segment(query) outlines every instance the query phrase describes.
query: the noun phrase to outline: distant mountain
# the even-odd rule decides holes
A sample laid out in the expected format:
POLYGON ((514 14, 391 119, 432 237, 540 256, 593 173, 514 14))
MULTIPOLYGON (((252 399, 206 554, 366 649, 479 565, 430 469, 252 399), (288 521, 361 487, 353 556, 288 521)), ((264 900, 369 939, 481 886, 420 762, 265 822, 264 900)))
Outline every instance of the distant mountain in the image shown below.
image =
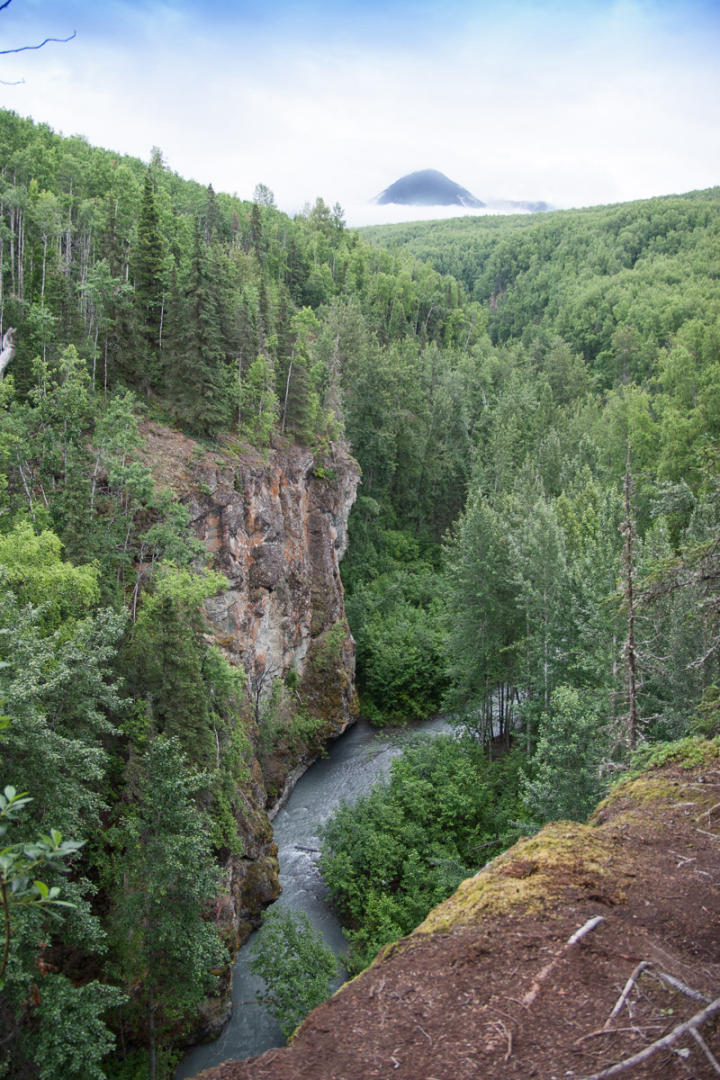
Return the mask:
POLYGON ((377 196, 373 201, 378 205, 393 204, 419 206, 457 206, 476 209, 484 208, 485 204, 465 189, 437 170, 428 169, 411 173, 397 180, 377 196))

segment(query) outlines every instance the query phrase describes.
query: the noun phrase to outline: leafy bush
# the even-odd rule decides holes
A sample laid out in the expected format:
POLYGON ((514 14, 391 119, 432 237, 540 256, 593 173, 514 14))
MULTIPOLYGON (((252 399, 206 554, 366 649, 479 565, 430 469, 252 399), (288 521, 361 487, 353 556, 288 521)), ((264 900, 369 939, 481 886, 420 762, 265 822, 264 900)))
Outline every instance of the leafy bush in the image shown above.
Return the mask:
POLYGON ((421 740, 393 763, 390 778, 352 805, 343 804, 323 829, 321 867, 335 903, 349 926, 346 935, 351 942, 350 969, 358 970, 367 965, 382 946, 410 932, 434 906, 451 894, 462 880, 515 839, 518 813, 517 780, 520 756, 513 752, 493 763, 478 744, 445 736, 421 740))
POLYGON ((273 909, 265 918, 262 929, 251 949, 251 971, 265 981, 265 991, 258 994, 258 1001, 265 1005, 278 1022, 285 1038, 289 1040, 295 1029, 310 1012, 330 995, 332 981, 338 970, 338 959, 324 942, 321 934, 313 929, 307 915, 273 909))

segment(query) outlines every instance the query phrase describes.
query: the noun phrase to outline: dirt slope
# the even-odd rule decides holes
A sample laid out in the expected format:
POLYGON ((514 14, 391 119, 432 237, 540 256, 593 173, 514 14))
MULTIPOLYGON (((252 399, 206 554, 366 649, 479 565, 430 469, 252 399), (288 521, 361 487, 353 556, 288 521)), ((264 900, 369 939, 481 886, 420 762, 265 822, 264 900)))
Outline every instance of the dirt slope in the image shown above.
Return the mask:
MULTIPOLYGON (((290 1047, 241 1062, 230 1062, 202 1074, 203 1080, 366 1080, 389 1077, 399 1080, 502 1080, 515 1077, 542 1080, 589 1077, 638 1053, 720 998, 720 744, 694 744, 684 755, 623 784, 599 809, 589 825, 557 823, 517 845, 464 884, 409 937, 383 952, 375 964, 307 1018, 290 1047), (603 918, 572 946, 567 941, 595 916, 603 918), (637 976, 615 1016, 609 1019, 628 979, 637 976)), ((690 1032, 619 1075, 636 1080, 703 1080, 720 1074, 707 1053, 720 1057, 720 1012, 699 1027, 705 1050, 690 1032)))

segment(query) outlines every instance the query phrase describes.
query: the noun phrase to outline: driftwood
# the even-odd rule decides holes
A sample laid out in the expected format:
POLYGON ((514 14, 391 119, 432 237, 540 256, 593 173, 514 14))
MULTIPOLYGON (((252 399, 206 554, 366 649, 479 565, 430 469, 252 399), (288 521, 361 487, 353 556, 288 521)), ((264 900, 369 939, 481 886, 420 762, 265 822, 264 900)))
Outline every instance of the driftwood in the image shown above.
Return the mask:
POLYGON ((2 348, 0 352, 0 378, 2 378, 4 371, 15 355, 14 339, 15 327, 9 327, 3 336, 2 341, 2 348))

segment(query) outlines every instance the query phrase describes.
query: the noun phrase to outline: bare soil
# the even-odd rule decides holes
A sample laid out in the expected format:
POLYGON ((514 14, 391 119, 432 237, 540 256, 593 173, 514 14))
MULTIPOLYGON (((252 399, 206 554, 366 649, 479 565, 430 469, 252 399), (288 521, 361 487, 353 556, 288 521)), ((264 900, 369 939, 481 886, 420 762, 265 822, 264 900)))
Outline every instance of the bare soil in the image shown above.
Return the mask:
MULTIPOLYGON (((600 808, 590 827, 562 822, 519 844, 468 882, 411 936, 384 951, 374 965, 310 1015, 289 1046, 245 1061, 229 1062, 201 1074, 204 1080, 484 1080, 588 1078, 633 1056, 720 998, 720 764, 716 748, 703 764, 690 768, 672 762, 624 786, 600 808), (637 978, 616 1015, 610 1017, 628 979, 642 962, 648 965, 637 978), (572 946, 567 941, 595 915, 603 920, 572 946)), ((720 1075, 720 1035, 720 1012, 699 1028, 705 1050, 690 1032, 619 1075, 634 1080, 705 1080, 720 1075)))

